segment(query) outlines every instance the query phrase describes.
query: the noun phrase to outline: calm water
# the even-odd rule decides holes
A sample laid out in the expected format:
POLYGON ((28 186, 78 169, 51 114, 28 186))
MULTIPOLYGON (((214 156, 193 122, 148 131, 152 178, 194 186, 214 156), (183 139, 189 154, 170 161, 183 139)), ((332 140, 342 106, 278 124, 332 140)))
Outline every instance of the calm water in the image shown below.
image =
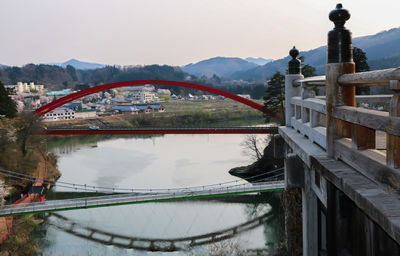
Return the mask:
MULTIPOLYGON (((61 181, 108 187, 141 188, 173 188, 204 185, 235 180, 227 171, 233 167, 250 164, 252 159, 242 153, 243 149, 240 145, 246 136, 240 135, 167 135, 151 138, 119 138, 100 141, 96 143, 61 146, 53 150, 59 157, 59 168, 62 173, 61 181)), ((107 232, 136 237, 151 238, 174 238, 205 234, 238 225, 271 210, 270 204, 242 203, 238 202, 232 203, 216 200, 210 201, 192 201, 143 204, 60 212, 60 214, 83 227, 92 227, 107 232)), ((140 251, 129 249, 122 249, 116 246, 103 244, 78 237, 48 225, 46 236, 43 242, 43 255, 50 255, 203 255, 220 246, 237 245, 241 248, 263 248, 276 246, 278 222, 274 219, 221 244, 196 247, 190 251, 167 253, 140 251)), ((60 220, 50 216, 50 222, 62 224, 60 220)), ((61 191, 62 187, 55 190, 61 191)))

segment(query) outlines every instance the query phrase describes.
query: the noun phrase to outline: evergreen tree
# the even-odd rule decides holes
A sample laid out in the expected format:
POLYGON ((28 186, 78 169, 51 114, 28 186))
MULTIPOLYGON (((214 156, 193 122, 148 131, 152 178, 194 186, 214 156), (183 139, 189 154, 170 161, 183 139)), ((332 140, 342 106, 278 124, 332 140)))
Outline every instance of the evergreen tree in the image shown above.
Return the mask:
POLYGON ((308 77, 317 76, 315 67, 312 66, 308 64, 304 65, 304 61, 305 57, 304 56, 300 56, 299 58, 301 61, 301 72, 305 78, 308 77))
POLYGON ((266 90, 266 94, 264 98, 264 103, 263 108, 264 112, 271 112, 279 115, 279 118, 272 118, 265 114, 266 121, 268 122, 275 121, 283 125, 285 122, 285 110, 284 106, 285 92, 285 77, 278 70, 272 77, 268 83, 268 86, 266 90))
POLYGON ((0 80, 0 115, 4 115, 9 118, 12 118, 16 116, 17 112, 16 105, 14 101, 9 97, 9 93, 8 90, 6 90, 2 82, 0 80))
POLYGON ((353 49, 353 60, 355 64, 355 72, 363 72, 370 71, 370 68, 367 62, 367 59, 366 54, 362 49, 355 47, 353 49))
POLYGON ((306 64, 307 65, 302 65, 302 73, 305 78, 308 77, 310 77, 317 76, 315 67, 314 67, 310 65, 306 64))
MULTIPOLYGON (((366 54, 362 49, 355 47, 353 49, 353 60, 355 64, 355 72, 363 72, 370 71, 370 68, 367 62, 367 59, 366 54)), ((368 87, 356 87, 356 95, 365 94, 370 94, 370 88, 368 87)))

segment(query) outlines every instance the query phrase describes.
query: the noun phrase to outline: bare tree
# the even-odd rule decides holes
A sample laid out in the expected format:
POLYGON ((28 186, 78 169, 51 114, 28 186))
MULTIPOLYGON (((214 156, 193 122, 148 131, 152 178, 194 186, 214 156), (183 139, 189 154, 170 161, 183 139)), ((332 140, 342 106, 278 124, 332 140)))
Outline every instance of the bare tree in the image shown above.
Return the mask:
POLYGON ((265 147, 269 141, 269 137, 265 138, 261 138, 254 134, 250 134, 252 135, 247 135, 242 143, 240 144, 243 148, 243 152, 248 155, 249 155, 256 160, 260 160, 263 156, 263 152, 265 147))

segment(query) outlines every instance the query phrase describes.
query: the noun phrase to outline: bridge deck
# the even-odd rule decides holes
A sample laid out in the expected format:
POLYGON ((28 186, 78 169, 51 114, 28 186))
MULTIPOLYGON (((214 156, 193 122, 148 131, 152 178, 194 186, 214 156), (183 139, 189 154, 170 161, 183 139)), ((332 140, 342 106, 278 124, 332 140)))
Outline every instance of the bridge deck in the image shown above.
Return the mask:
POLYGON ((271 181, 254 184, 249 183, 211 189, 201 190, 203 189, 193 190, 186 189, 171 191, 168 193, 158 193, 142 195, 132 194, 126 194, 107 196, 103 196, 73 199, 63 200, 51 200, 39 203, 32 203, 24 205, 24 208, 20 204, 18 208, 11 206, 4 206, 0 207, 0 216, 5 216, 23 214, 69 210, 78 209, 110 206, 128 204, 133 204, 155 202, 159 202, 183 200, 195 199, 199 198, 223 196, 237 194, 244 194, 279 190, 283 190, 285 185, 283 181, 271 181))

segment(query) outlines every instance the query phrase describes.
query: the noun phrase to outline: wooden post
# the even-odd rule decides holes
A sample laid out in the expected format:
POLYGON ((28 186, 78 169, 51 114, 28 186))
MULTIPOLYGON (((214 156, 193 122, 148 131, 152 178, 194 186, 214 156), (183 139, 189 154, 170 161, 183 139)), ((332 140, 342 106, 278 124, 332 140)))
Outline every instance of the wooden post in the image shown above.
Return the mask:
POLYGON ((288 66, 289 74, 285 76, 285 123, 287 127, 291 127, 291 119, 296 113, 295 107, 292 106, 291 102, 291 98, 295 96, 300 96, 300 87, 292 85, 295 80, 305 78, 301 74, 301 63, 297 56, 299 55, 299 51, 294 47, 292 48, 289 53, 292 58, 293 59, 289 61, 288 66))
MULTIPOLYGON (((395 168, 400 168, 400 137, 395 135, 387 134, 387 164, 392 167, 395 168)), ((392 81, 390 81, 390 87, 394 92, 394 93, 390 102, 390 104, 389 115, 395 117, 400 117, 400 81, 396 80, 392 81)))
POLYGON ((329 31, 328 36, 328 63, 326 67, 326 100, 327 122, 327 155, 334 158, 334 140, 338 137, 352 137, 352 124, 341 120, 336 120, 333 116, 333 109, 337 106, 344 105, 355 106, 355 86, 339 86, 337 82, 339 76, 346 73, 355 73, 355 66, 352 55, 352 41, 351 32, 344 27, 345 22, 350 18, 350 14, 346 9, 342 9, 342 4, 337 4, 336 9, 330 12, 329 19, 334 22, 335 26, 333 30, 329 31))
POLYGON ((339 85, 337 83, 337 79, 342 72, 342 63, 328 63, 326 66, 326 116, 327 120, 326 135, 327 142, 326 143, 326 149, 328 157, 334 157, 334 141, 337 137, 337 124, 336 120, 333 116, 333 107, 340 105, 339 85))

